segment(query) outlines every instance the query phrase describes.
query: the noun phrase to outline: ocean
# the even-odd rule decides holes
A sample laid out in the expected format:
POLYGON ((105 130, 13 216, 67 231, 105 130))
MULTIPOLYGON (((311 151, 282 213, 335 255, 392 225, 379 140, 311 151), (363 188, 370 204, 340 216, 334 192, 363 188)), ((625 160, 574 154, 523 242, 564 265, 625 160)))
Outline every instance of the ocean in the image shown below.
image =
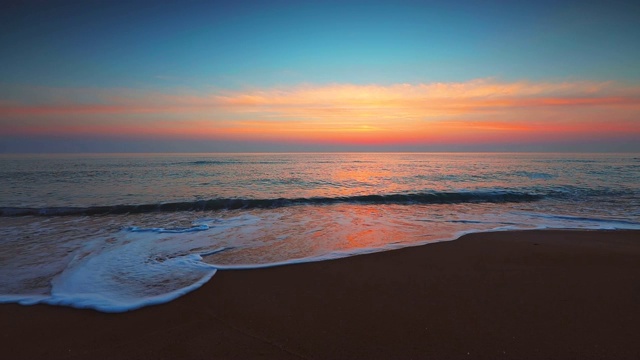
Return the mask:
POLYGON ((299 154, 80 154, 58 155, 0 155, 0 302, 43 303, 93 309, 106 312, 120 312, 169 301, 201 286, 220 269, 253 268, 331 259, 455 239, 465 233, 525 229, 640 229, 640 154, 418 153, 303 153, 299 154))

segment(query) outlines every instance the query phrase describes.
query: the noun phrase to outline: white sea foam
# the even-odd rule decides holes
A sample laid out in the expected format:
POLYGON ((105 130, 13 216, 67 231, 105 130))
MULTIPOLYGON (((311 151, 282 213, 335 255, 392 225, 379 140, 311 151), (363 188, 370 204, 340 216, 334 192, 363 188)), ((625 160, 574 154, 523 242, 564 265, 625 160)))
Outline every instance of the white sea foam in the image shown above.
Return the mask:
POLYGON ((218 269, 230 270, 267 267, 341 258, 350 256, 456 239, 464 234, 476 232, 553 228, 572 229, 640 229, 640 222, 536 212, 528 204, 522 209, 491 204, 427 205, 351 205, 303 206, 209 214, 209 218, 192 218, 199 213, 179 213, 108 217, 86 217, 73 220, 23 219, 24 227, 0 228, 0 235, 12 234, 17 239, 0 241, 5 257, 19 245, 23 257, 14 257, 10 265, 0 264, 0 302, 17 302, 23 304, 42 303, 94 309, 105 312, 121 312, 170 301, 199 287, 211 278, 218 269), (40 241, 31 244, 19 235, 40 227, 40 241), (22 292, 20 287, 40 282, 46 284, 22 292), (70 229, 79 232, 72 236, 60 236, 70 229), (124 225, 112 231, 114 222, 124 225), (49 253, 47 248, 58 249, 49 253))
MULTIPOLYGON (((224 251, 226 247, 216 247, 216 242, 207 237, 198 236, 194 231, 178 232, 155 229, 141 232, 139 228, 122 230, 110 236, 94 238, 74 251, 65 268, 57 274, 51 274, 49 294, 8 294, 0 295, 0 302, 16 302, 27 305, 41 303, 93 309, 105 312, 121 312, 170 301, 199 287, 210 279, 216 273, 216 267, 202 261, 202 256, 208 256, 224 251)), ((211 221, 212 225, 196 224, 194 228, 207 227, 212 237, 235 227, 247 226, 258 219, 248 215, 228 219, 224 221, 211 221)), ((16 271, 15 275, 29 281, 29 268, 22 268, 22 273, 16 271)))

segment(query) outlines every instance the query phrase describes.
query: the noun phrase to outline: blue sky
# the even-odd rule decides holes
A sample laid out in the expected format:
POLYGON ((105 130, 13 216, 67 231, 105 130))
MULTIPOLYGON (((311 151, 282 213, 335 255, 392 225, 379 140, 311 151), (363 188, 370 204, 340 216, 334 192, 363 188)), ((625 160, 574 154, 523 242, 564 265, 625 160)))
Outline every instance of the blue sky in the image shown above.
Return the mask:
POLYGON ((0 42, 3 55, 0 77, 4 83, 13 83, 61 86, 170 86, 182 84, 192 86, 263 86, 303 82, 393 83, 402 82, 459 81, 477 78, 498 77, 505 79, 559 79, 638 80, 640 76, 639 5, 635 3, 545 2, 418 2, 324 2, 320 5, 302 1, 235 2, 140 2, 132 4, 118 1, 56 2, 40 2, 3 12, 0 42))

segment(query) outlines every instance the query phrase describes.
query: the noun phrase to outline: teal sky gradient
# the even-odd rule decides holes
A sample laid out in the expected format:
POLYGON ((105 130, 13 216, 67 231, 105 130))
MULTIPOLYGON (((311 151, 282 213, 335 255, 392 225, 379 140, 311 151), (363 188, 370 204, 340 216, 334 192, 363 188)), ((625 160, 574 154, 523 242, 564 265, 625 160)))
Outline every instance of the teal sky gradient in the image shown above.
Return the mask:
POLYGON ((406 82, 463 81, 476 78, 497 77, 505 80, 582 79, 636 81, 640 79, 639 6, 637 2, 604 3, 543 1, 533 2, 392 2, 324 2, 320 5, 302 1, 236 2, 140 2, 132 4, 111 1, 66 3, 38 3, 3 12, 0 45, 2 54, 1 82, 54 86, 129 87, 151 86, 214 86, 227 88, 306 83, 392 84, 406 82))

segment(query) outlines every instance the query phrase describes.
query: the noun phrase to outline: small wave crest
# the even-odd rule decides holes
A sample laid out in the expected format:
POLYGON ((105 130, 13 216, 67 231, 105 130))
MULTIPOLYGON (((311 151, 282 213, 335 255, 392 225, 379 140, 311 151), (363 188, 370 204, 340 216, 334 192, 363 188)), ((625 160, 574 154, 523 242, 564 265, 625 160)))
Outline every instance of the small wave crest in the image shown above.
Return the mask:
POLYGON ((542 172, 519 171, 518 171, 513 173, 514 175, 524 177, 533 180, 547 180, 552 179, 556 177, 556 175, 542 172))
MULTIPOLYGON (((540 200, 544 196, 537 194, 507 191, 470 191, 468 192, 439 192, 396 194, 362 195, 339 197, 282 198, 266 199, 221 198, 188 202, 178 202, 154 204, 77 207, 56 207, 34 208, 5 207, 0 209, 0 216, 26 216, 30 215, 41 216, 92 215, 123 214, 135 214, 155 212, 204 211, 268 208, 275 208, 300 205, 327 205, 343 203, 368 204, 439 204, 528 202, 540 200)), ((189 231, 197 231, 190 228, 189 231)))
POLYGON ((256 161, 252 161, 237 159, 221 159, 219 160, 200 160, 177 163, 175 164, 180 165, 193 165, 198 166, 221 165, 249 165, 272 164, 283 164, 287 161, 272 160, 256 161))
POLYGON ((187 162, 184 164, 191 165, 221 165, 236 164, 240 163, 240 161, 228 160, 200 160, 196 161, 187 162))
POLYGON ((168 228, 150 228, 130 227, 125 230, 132 232, 143 232, 166 233, 185 233, 190 232, 205 231, 209 229, 209 226, 205 224, 190 227, 168 228))

